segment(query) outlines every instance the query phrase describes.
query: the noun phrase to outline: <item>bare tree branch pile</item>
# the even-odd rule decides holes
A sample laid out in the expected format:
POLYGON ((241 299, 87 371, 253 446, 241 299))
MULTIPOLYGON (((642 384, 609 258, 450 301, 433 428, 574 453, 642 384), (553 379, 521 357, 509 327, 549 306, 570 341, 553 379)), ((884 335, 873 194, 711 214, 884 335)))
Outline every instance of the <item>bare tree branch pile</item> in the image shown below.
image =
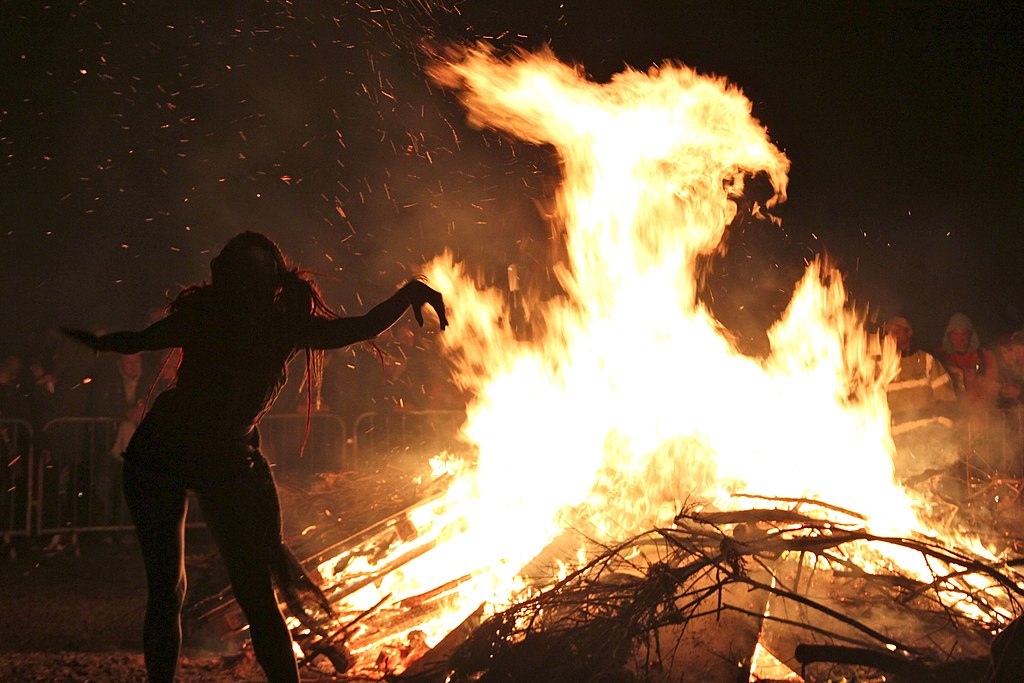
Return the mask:
POLYGON ((826 507, 814 501, 800 501, 796 508, 704 513, 684 509, 671 528, 655 528, 607 548, 553 586, 485 620, 447 660, 445 676, 452 682, 564 681, 571 682, 663 681, 674 657, 688 647, 688 635, 700 621, 719 622, 727 612, 758 618, 762 635, 773 628, 795 632, 798 646, 781 655, 795 666, 802 663, 806 681, 839 681, 843 670, 860 672, 845 680, 912 681, 922 683, 993 681, 988 650, 993 636, 1021 612, 1024 581, 1018 571, 1021 561, 997 564, 927 539, 876 536, 859 525, 828 521, 822 513, 826 507), (877 593, 910 616, 924 614, 959 641, 974 642, 958 656, 936 638, 901 641, 896 630, 847 613, 840 601, 822 599, 799 587, 812 573, 857 589, 858 594, 877 593), (884 553, 893 549, 911 552, 922 560, 931 576, 924 580, 890 563, 882 570, 884 553), (766 605, 787 602, 798 607, 804 616, 797 620, 772 609, 755 608, 731 598, 737 590, 763 593, 766 605))

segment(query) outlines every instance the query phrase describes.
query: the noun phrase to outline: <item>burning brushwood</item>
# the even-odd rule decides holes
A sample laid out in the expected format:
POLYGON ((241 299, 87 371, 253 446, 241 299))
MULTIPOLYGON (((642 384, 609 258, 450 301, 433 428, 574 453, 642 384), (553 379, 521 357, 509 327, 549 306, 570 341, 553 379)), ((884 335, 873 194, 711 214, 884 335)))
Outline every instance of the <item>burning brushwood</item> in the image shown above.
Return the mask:
MULTIPOLYGON (((1007 605, 1019 612, 1022 580, 1014 568, 953 552, 922 539, 887 538, 789 510, 752 509, 728 513, 679 515, 680 526, 650 530, 607 549, 555 585, 487 619, 433 674, 436 680, 660 680, 667 672, 688 670, 694 656, 691 634, 702 622, 720 622, 729 611, 797 631, 802 643, 789 653, 777 653, 794 665, 828 661, 834 670, 842 665, 867 667, 915 681, 981 681, 986 674, 992 632, 1008 623, 1007 605), (856 581, 886 595, 913 615, 924 615, 957 637, 956 653, 920 640, 903 640, 891 624, 876 624, 837 609, 834 605, 796 591, 800 572, 818 574, 818 581, 838 588, 856 581), (865 547, 894 544, 921 554, 937 572, 927 584, 895 569, 881 573, 867 569, 858 559, 865 547), (798 622, 772 613, 750 612, 748 605, 725 597, 731 590, 733 595, 754 591, 764 594, 769 602, 784 600, 796 603, 812 617, 798 622)), ((807 673, 805 680, 839 680, 807 673)), ((703 681, 732 680, 705 675, 703 681)), ((733 663, 742 667, 750 668, 750 660, 733 663)), ((421 671, 415 680, 429 679, 421 671)))
MULTIPOLYGON (((930 538, 881 536, 867 531, 859 514, 813 500, 772 498, 770 507, 723 510, 689 508, 677 515, 672 526, 652 529, 607 548, 569 532, 521 572, 528 579, 520 600, 486 619, 479 603, 446 640, 430 642, 423 627, 446 613, 460 590, 477 578, 471 573, 404 595, 383 587, 397 585, 394 576, 463 528, 466 521, 449 510, 444 496, 435 495, 315 554, 306 567, 318 567, 337 619, 328 625, 293 619, 294 635, 308 664, 361 677, 401 674, 404 681, 473 680, 482 674, 519 680, 589 679, 614 670, 641 680, 659 680, 655 673, 698 667, 710 683, 743 668, 757 671, 756 652, 770 650, 773 658, 802 673, 804 681, 817 681, 815 670, 873 669, 917 681, 980 681, 988 665, 991 637, 1019 613, 1024 581, 1016 568, 1024 562, 997 562, 946 547, 930 538), (552 584, 551 561, 582 540, 594 557, 552 584), (932 572, 926 579, 883 561, 894 548, 917 555, 932 572), (369 604, 352 598, 367 588, 374 592, 369 604), (870 611, 886 609, 884 620, 864 611, 870 611)), ((227 609, 223 603, 206 617, 227 609)))

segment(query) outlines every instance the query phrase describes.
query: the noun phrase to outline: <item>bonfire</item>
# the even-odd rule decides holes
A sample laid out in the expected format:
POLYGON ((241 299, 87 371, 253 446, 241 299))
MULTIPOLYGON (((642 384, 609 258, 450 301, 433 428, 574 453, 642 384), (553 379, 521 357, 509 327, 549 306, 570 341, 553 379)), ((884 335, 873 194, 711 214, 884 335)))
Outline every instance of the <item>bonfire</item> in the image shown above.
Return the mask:
POLYGON ((837 681, 842 680, 981 681, 990 676, 992 639, 1019 615, 1023 583, 1005 537, 984 531, 929 485, 906 488, 895 477, 886 388, 900 362, 893 343, 868 330, 864 313, 848 301, 840 271, 823 259, 809 263, 785 313, 768 331, 769 353, 746 356, 699 297, 707 264, 714 260, 751 176, 766 179, 774 196, 749 210, 766 221, 786 195, 789 162, 751 112, 751 104, 737 86, 677 64, 621 73, 600 84, 545 51, 499 55, 481 45, 437 54, 429 76, 460 96, 472 124, 550 148, 559 160, 561 186, 550 212, 553 230, 564 237, 565 261, 553 264, 560 292, 527 303, 530 335, 513 329, 506 295, 472 279, 473 266, 442 255, 426 267, 427 278, 451 301, 450 327, 441 338, 461 386, 472 397, 461 432, 464 450, 435 457, 442 492, 309 560, 336 611, 331 623, 292 622, 306 662, 343 669, 350 678, 446 681, 837 681))

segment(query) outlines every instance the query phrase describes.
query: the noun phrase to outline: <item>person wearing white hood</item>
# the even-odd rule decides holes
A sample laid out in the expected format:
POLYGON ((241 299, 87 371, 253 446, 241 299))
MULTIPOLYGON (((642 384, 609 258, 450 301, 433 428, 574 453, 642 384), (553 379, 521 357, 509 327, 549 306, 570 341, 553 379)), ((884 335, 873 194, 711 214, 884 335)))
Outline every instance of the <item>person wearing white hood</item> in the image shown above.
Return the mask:
POLYGON ((952 378, 958 397, 958 426, 964 431, 970 453, 982 456, 987 438, 995 425, 996 403, 1000 387, 997 362, 993 353, 982 345, 978 334, 970 318, 962 313, 955 313, 949 319, 942 341, 942 353, 940 359, 952 378))

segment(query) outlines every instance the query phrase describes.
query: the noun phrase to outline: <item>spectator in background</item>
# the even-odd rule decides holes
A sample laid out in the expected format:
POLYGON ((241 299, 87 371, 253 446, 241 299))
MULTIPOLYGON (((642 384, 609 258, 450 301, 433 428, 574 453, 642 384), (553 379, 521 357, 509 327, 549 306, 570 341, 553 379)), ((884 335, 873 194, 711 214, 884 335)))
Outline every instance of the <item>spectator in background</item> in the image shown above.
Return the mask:
POLYGON ((935 357, 923 350, 911 351, 912 327, 907 318, 896 316, 887 320, 883 327, 884 334, 893 339, 900 357, 900 369, 898 375, 887 387, 887 396, 892 419, 891 429, 896 451, 894 464, 898 478, 910 481, 934 471, 941 471, 956 462, 957 451, 951 428, 957 400, 950 376, 935 357))
POLYGON ((5 357, 0 364, 0 417, 8 419, 18 419, 26 417, 25 412, 26 408, 22 391, 19 383, 23 362, 20 356, 12 354, 5 357))
POLYGON ((991 351, 981 345, 979 336, 969 317, 962 313, 956 313, 951 316, 944 333, 941 360, 953 380, 953 384, 960 401, 961 418, 978 426, 983 426, 999 391, 998 368, 995 356, 991 351))
MULTIPOLYGON (((54 372, 56 379, 54 396, 57 414, 62 417, 79 417, 88 415, 92 396, 90 386, 94 379, 99 365, 96 354, 87 348, 63 339, 54 352, 54 372)), ((95 334, 103 334, 103 329, 95 329, 95 334)))
POLYGON ((1020 407, 1024 398, 1024 330, 1018 330, 996 344, 995 356, 998 368, 998 377, 1000 385, 997 404, 999 408, 1005 411, 1020 407))
POLYGON ((996 345, 995 353, 997 361, 1000 387, 997 402, 1000 420, 999 429, 1001 447, 1000 452, 999 469, 1014 476, 1020 476, 1024 471, 1024 330, 1019 330, 1007 336, 996 345))
POLYGON ((25 404, 26 415, 36 433, 40 433, 45 424, 57 416, 55 396, 56 386, 56 375, 46 368, 44 359, 38 358, 30 361, 27 367, 22 384, 22 391, 25 404))
POLYGON ((90 386, 89 414, 93 416, 122 418, 134 404, 144 399, 148 388, 142 380, 144 372, 143 357, 141 353, 118 356, 113 364, 99 371, 90 386))
POLYGON ((955 313, 950 318, 943 335, 941 360, 952 379, 958 398, 957 427, 964 442, 964 454, 972 462, 990 471, 994 468, 993 454, 997 450, 995 440, 990 438, 997 421, 996 403, 1000 388, 996 358, 992 351, 982 345, 978 334, 970 318, 962 313, 955 313))
POLYGON ((145 412, 145 400, 151 381, 143 379, 143 357, 141 353, 118 355, 112 366, 98 372, 96 378, 90 385, 90 400, 88 412, 90 416, 116 419, 112 443, 106 457, 97 452, 88 462, 81 463, 85 470, 78 477, 91 487, 97 514, 101 515, 100 525, 114 525, 119 521, 115 518, 119 500, 118 491, 121 484, 122 457, 145 412))
POLYGON ((122 454, 145 412, 145 401, 151 382, 143 380, 143 358, 141 353, 118 355, 115 365, 115 371, 104 373, 92 383, 89 415, 96 417, 109 417, 119 419, 119 424, 112 453, 118 457, 122 454))

